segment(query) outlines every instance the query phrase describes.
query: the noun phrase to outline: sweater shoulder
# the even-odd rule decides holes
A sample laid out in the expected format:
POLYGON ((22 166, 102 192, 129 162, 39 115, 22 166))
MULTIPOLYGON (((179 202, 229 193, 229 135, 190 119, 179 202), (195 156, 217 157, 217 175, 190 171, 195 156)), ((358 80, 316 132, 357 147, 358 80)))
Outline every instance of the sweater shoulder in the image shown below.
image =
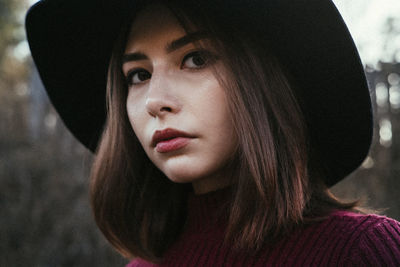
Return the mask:
POLYGON ((383 235, 389 234, 397 238, 400 234, 398 230, 400 226, 400 222, 388 217, 380 215, 374 214, 365 214, 353 212, 345 211, 334 211, 320 226, 324 228, 326 224, 334 225, 336 229, 340 229, 343 234, 357 235, 357 234, 361 235, 376 231, 376 229, 384 227, 388 228, 390 225, 390 229, 394 229, 394 231, 386 232, 379 232, 383 235))
POLYGON ((153 267, 157 266, 156 264, 146 261, 140 258, 136 258, 132 260, 124 267, 153 267))
POLYGON ((382 215, 372 214, 367 214, 359 213, 348 211, 336 211, 331 214, 329 218, 337 222, 351 222, 356 224, 359 223, 360 225, 364 225, 363 229, 370 229, 374 227, 374 226, 378 226, 382 224, 387 224, 387 223, 391 224, 398 225, 400 224, 400 222, 397 221, 393 219, 382 215))
POLYGON ((384 263, 388 266, 400 266, 400 223, 393 219, 387 217, 374 214, 361 214, 343 211, 335 212, 330 219, 336 224, 342 228, 344 235, 348 241, 346 245, 342 249, 342 258, 345 263, 360 266, 378 266, 384 263))
MULTIPOLYGON (((234 252, 231 248, 222 246, 222 239, 206 237, 200 240, 198 235, 191 235, 187 236, 174 245, 177 245, 167 253, 164 266, 174 266, 178 262, 184 263, 188 266, 193 265, 192 259, 197 259, 204 266, 219 266, 223 263, 230 264, 238 263, 243 266, 251 265, 256 266, 276 265, 287 266, 383 266, 400 266, 400 223, 388 217, 371 214, 367 215, 344 211, 336 211, 325 220, 298 230, 287 238, 273 245, 268 245, 254 258, 234 252), (254 264, 244 264, 250 261, 254 264), (192 256, 187 256, 188 252, 192 256)), ((126 267, 151 267, 156 265, 138 258, 129 263, 126 267)))
POLYGON ((344 211, 336 211, 329 217, 333 224, 338 224, 348 229, 353 229, 352 234, 358 233, 361 234, 366 234, 374 232, 378 229, 383 229, 381 228, 389 229, 393 229, 393 231, 384 232, 382 231, 379 232, 380 235, 387 235, 395 237, 399 237, 400 233, 399 230, 400 222, 388 217, 382 215, 372 214, 363 214, 354 212, 344 211))

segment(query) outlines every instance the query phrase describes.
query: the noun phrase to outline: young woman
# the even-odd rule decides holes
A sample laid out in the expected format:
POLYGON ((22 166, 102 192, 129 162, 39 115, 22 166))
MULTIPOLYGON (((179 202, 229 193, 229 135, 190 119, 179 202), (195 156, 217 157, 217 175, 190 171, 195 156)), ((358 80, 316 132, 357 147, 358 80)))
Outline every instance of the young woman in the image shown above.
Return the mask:
POLYGON ((301 0, 209 1, 61 1, 49 0, 39 2, 28 12, 27 31, 32 54, 47 91, 65 123, 76 137, 96 154, 91 177, 91 200, 96 222, 111 244, 124 256, 135 258, 128 266, 334 266, 341 265, 400 266, 400 224, 391 218, 357 213, 356 203, 341 203, 327 189, 358 167, 368 153, 372 132, 371 103, 361 63, 353 42, 337 10, 330 0, 310 1, 301 0))

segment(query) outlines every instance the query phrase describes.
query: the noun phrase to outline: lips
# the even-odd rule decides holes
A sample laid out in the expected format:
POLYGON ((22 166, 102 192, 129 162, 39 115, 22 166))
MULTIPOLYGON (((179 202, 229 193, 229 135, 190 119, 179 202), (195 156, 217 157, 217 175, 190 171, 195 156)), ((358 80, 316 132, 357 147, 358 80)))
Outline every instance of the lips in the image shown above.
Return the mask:
POLYGON ((152 142, 152 146, 155 147, 161 142, 164 143, 170 140, 172 142, 174 138, 175 139, 179 138, 179 140, 182 140, 182 138, 191 138, 195 137, 185 132, 170 128, 166 128, 168 129, 161 130, 157 130, 153 135, 152 142))

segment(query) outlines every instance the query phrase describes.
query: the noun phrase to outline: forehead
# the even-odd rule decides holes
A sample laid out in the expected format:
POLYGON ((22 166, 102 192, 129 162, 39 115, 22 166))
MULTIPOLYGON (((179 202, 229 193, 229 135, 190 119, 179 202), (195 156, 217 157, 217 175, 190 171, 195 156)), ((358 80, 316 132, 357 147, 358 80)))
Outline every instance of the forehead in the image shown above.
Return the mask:
POLYGON ((163 5, 156 3, 158 4, 152 4, 145 7, 141 10, 133 21, 128 38, 128 43, 133 40, 137 43, 142 41, 146 41, 154 39, 154 37, 173 35, 184 35, 185 33, 184 29, 182 28, 177 19, 168 8, 163 5))

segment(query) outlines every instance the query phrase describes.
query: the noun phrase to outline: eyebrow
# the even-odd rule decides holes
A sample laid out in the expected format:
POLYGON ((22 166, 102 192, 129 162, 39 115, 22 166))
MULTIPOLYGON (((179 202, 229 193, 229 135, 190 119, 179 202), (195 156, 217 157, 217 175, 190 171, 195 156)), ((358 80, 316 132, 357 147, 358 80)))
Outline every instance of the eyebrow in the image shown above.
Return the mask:
MULTIPOLYGON (((208 38, 208 35, 203 31, 199 31, 195 32, 189 33, 188 34, 171 42, 166 45, 165 50, 167 53, 171 53, 191 43, 198 41, 202 39, 208 38)), ((148 58, 144 53, 140 52, 133 52, 135 53, 130 53, 124 54, 122 58, 122 62, 123 64, 130 61, 135 61, 148 59, 148 58)))

